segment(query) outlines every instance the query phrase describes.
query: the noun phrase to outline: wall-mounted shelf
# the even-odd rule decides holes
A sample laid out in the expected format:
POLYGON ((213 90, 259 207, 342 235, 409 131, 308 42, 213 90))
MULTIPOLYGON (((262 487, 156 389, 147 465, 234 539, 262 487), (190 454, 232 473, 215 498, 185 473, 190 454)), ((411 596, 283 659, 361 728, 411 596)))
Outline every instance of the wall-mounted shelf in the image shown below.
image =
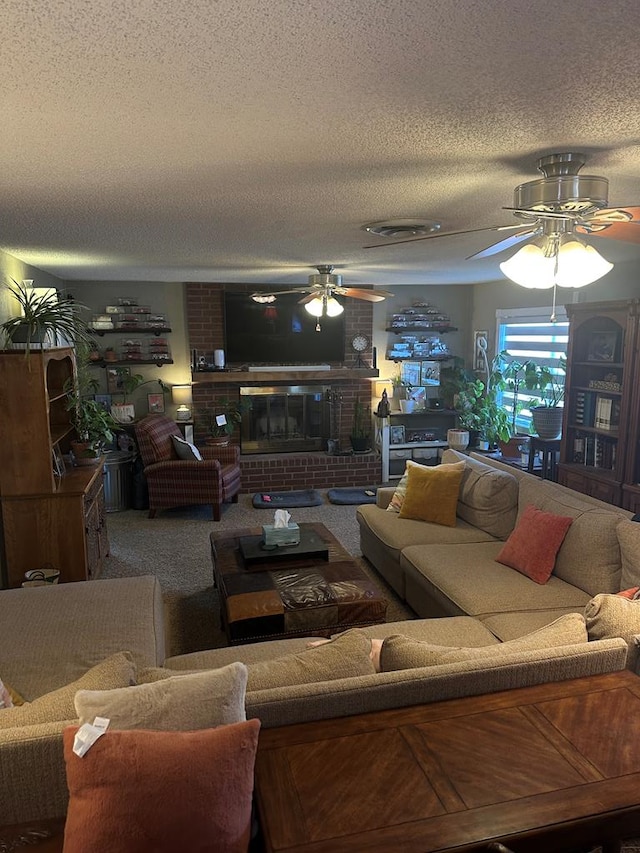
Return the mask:
POLYGON ((387 332, 392 332, 399 335, 406 334, 433 333, 441 333, 458 331, 457 327, 454 327, 448 324, 435 324, 430 326, 413 326, 395 327, 393 326, 385 328, 387 332))
POLYGON ((114 360, 116 361, 100 359, 102 360, 92 360, 88 362, 89 365, 98 367, 117 366, 156 365, 155 366, 161 367, 166 364, 174 364, 172 359, 127 360, 114 360))
POLYGON ((290 371, 253 371, 229 369, 225 370, 210 370, 193 372, 192 376, 193 384, 248 384, 263 385, 273 383, 281 383, 288 384, 309 381, 324 381, 328 383, 340 380, 374 379, 379 377, 379 369, 341 368, 319 371, 309 371, 297 370, 293 365, 290 371))
POLYGON ((151 334, 158 336, 163 333, 171 333, 172 329, 166 326, 160 327, 132 326, 128 328, 99 329, 91 328, 91 334, 101 337, 112 334, 129 335, 142 333, 143 334, 151 334))

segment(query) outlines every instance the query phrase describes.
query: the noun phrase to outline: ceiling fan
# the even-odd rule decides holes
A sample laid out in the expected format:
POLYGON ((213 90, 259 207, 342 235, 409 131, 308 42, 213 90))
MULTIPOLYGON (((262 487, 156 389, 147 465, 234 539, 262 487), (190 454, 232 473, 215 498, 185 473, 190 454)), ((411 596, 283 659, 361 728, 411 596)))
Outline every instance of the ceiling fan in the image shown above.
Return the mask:
MULTIPOLYGON (((539 242, 538 250, 543 258, 554 262, 557 278, 559 253, 564 245, 580 245, 579 236, 609 237, 618 240, 640 243, 640 206, 608 207, 608 180, 604 177, 578 174, 585 162, 585 154, 569 152, 548 155, 538 159, 536 165, 544 178, 521 184, 514 189, 514 206, 502 208, 511 211, 523 222, 515 225, 495 226, 434 234, 412 239, 387 242, 385 246, 484 231, 510 232, 507 236, 471 255, 467 259, 485 258, 528 241, 539 242)), ((563 286, 581 286, 567 283, 563 286)), ((376 248, 383 244, 363 248, 376 248)), ((592 248, 592 253, 602 259, 592 248)), ((558 279, 555 283, 563 285, 558 279)))
POLYGON ((306 294, 299 301, 309 313, 317 318, 316 330, 320 332, 320 318, 324 316, 338 316, 344 309, 340 302, 334 297, 337 295, 372 302, 378 302, 393 294, 384 290, 370 290, 343 286, 341 274, 333 274, 333 265, 317 265, 318 273, 309 275, 307 286, 295 287, 280 291, 257 291, 250 295, 253 300, 260 303, 273 303, 279 295, 294 293, 306 294))

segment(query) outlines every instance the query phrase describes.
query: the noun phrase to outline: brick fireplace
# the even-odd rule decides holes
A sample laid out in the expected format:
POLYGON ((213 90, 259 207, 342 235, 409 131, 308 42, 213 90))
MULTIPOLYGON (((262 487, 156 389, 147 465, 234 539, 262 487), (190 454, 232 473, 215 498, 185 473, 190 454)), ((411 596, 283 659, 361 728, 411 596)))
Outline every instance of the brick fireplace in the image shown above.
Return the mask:
MULTIPOLYGON (((248 365, 227 364, 226 371, 196 371, 193 375, 193 400, 196 441, 205 439, 205 433, 197 415, 199 409, 214 407, 221 398, 239 398, 241 389, 281 389, 283 395, 290 386, 321 388, 326 399, 340 399, 340 430, 338 436, 339 448, 350 448, 349 435, 355 400, 359 398, 368 404, 372 396, 371 379, 377 376, 377 370, 355 367, 357 356, 349 353, 348 342, 354 334, 363 333, 371 340, 373 310, 371 303, 348 299, 345 306, 345 363, 330 363, 330 370, 310 372, 295 366, 270 372, 268 360, 251 367, 264 367, 265 371, 248 372, 248 365)), ((377 483, 381 480, 380 460, 377 453, 350 455, 330 455, 326 452, 325 433, 335 427, 335 422, 328 424, 324 421, 321 439, 307 449, 292 449, 296 443, 275 444, 265 452, 256 442, 243 448, 239 431, 231 439, 241 445, 242 491, 251 493, 263 490, 285 490, 305 488, 323 489, 338 486, 363 486, 377 483)), ((213 364, 215 349, 225 349, 223 299, 225 288, 244 289, 249 296, 256 286, 218 283, 189 283, 186 288, 186 312, 190 347, 209 364, 213 364)), ((285 423, 295 433, 292 421, 273 421, 273 437, 285 423)), ((372 362, 372 351, 361 354, 367 364, 372 362)), ((325 420, 328 413, 327 406, 320 406, 325 420)), ((249 428, 243 423, 243 438, 249 428)))

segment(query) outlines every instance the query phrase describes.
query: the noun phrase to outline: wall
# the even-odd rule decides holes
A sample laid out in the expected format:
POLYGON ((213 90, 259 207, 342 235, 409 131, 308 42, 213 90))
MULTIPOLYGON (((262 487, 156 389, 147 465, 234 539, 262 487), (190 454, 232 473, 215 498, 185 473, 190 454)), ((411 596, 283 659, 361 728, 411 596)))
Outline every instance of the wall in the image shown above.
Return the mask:
MULTIPOLYGON (((165 314, 172 331, 166 335, 171 349, 171 356, 174 363, 161 366, 131 364, 132 373, 143 375, 147 383, 140 386, 128 401, 134 403, 137 418, 148 414, 147 394, 160 392, 159 379, 168 385, 187 383, 191 381, 190 361, 186 314, 184 299, 184 287, 183 283, 145 282, 74 281, 65 283, 67 291, 88 308, 87 320, 94 314, 103 313, 107 305, 117 305, 119 297, 129 297, 137 299, 139 305, 148 305, 154 313, 165 314)), ((126 337, 148 340, 149 334, 139 335, 128 331, 126 335, 107 332, 102 336, 96 336, 97 345, 102 352, 107 346, 120 347, 126 337)), ((99 393, 107 393, 106 374, 104 368, 95 367, 92 372, 100 382, 99 393)), ((170 394, 165 394, 166 413, 173 418, 177 407, 172 403, 170 394)))

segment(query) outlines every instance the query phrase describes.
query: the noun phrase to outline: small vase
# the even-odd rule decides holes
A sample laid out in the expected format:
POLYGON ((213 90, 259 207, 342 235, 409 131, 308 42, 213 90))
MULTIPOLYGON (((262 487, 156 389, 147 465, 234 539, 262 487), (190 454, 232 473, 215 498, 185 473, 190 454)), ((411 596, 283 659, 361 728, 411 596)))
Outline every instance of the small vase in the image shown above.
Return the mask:
POLYGON ((447 433, 447 442, 450 449, 462 452, 466 450, 469 444, 469 433, 467 430, 449 429, 447 433))

